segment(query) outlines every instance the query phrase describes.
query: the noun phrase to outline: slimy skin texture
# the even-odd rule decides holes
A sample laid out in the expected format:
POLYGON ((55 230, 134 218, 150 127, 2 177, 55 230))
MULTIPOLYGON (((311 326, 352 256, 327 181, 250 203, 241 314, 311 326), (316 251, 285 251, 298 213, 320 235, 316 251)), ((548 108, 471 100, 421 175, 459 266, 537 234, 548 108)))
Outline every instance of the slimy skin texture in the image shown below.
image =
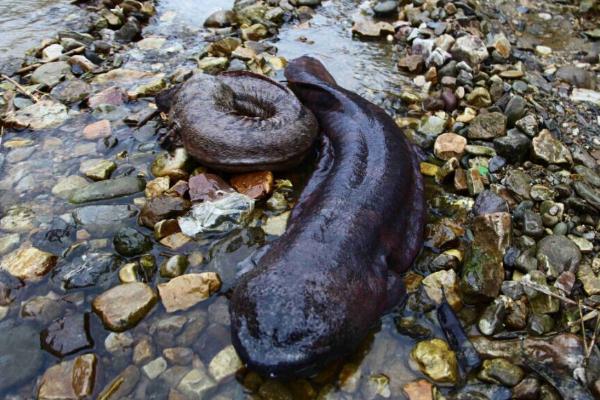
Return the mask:
POLYGON ((225 172, 239 172, 263 170, 275 171, 288 169, 300 163, 311 149, 318 134, 318 127, 315 118, 287 88, 263 76, 248 72, 228 72, 216 76, 201 74, 196 74, 182 85, 175 93, 171 101, 170 114, 183 141, 184 146, 190 155, 208 167, 225 172))
POLYGON ((319 166, 309 181, 291 215, 286 232, 268 248, 258 260, 255 268, 241 277, 230 301, 232 341, 239 355, 250 368, 267 375, 279 377, 300 377, 313 374, 329 362, 353 353, 385 312, 398 303, 404 293, 400 274, 408 269, 422 246, 425 205, 422 180, 413 148, 391 118, 383 110, 355 94, 339 87, 320 62, 310 57, 302 57, 291 62, 284 72, 290 87, 303 104, 315 114, 323 133, 319 166))

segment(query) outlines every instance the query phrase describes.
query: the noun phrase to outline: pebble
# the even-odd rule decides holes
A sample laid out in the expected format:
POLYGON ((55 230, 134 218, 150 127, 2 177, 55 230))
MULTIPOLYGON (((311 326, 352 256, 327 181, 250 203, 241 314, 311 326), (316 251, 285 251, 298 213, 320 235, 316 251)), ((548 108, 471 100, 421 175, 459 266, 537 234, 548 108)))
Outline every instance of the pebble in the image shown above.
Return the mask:
POLYGON ((56 356, 61 358, 84 349, 93 348, 93 343, 89 330, 89 314, 71 314, 54 321, 40 333, 42 347, 47 351, 56 356))
POLYGON ((157 296, 153 289, 143 283, 138 282, 118 285, 112 288, 98 296, 93 300, 92 305, 93 310, 101 318, 104 325, 107 329, 116 332, 122 332, 133 327, 144 318, 147 313, 152 309, 157 300, 157 296))
POLYGON ((411 357, 418 365, 421 371, 435 382, 442 383, 456 383, 458 379, 458 365, 455 354, 444 340, 437 339, 431 339, 431 340, 419 342, 411 352, 411 357))
POLYGON ((539 159, 549 164, 572 164, 573 160, 570 150, 561 142, 553 137, 549 130, 542 130, 532 141, 534 155, 539 159))
POLYGON ((102 200, 131 195, 143 191, 145 188, 145 179, 132 176, 126 176, 124 177, 114 178, 88 184, 87 186, 74 192, 68 200, 72 203, 79 204, 93 201, 102 200))
POLYGON ((110 137, 112 133, 111 125, 109 120, 102 120, 88 125, 84 128, 83 133, 84 137, 89 140, 98 140, 98 139, 110 137))
POLYGON ((237 371, 243 367, 243 364, 232 345, 229 345, 217 353, 217 354, 210 362, 208 368, 209 372, 216 382, 220 382, 234 375, 237 371))
POLYGON ((505 135, 506 133, 507 118, 502 113, 496 112, 492 112, 490 113, 480 114, 469 124, 468 135, 469 139, 494 139, 505 135))
POLYGON ((92 395, 96 379, 97 365, 98 361, 96 355, 92 354, 84 354, 72 360, 64 361, 47 369, 41 378, 38 388, 38 399, 50 400, 51 399, 78 399, 87 397, 92 395))
POLYGON ((233 176, 230 181, 232 187, 237 191, 253 199, 257 199, 264 198, 272 192, 273 188, 273 174, 269 171, 259 171, 261 172, 256 172, 233 176))
POLYGON ((475 66, 486 60, 490 56, 483 41, 479 37, 472 35, 465 35, 456 39, 454 44, 451 49, 452 54, 456 60, 468 62, 471 66, 475 66))
POLYGON ((155 379, 163 373, 167 368, 167 361, 162 357, 158 357, 148 363, 141 368, 146 377, 151 380, 155 379))
POLYGON ((5 256, 2 260, 1 268, 9 273, 13 276, 26 281, 38 281, 56 266, 58 257, 48 252, 43 251, 34 247, 22 247, 5 256))
POLYGON ((213 294, 219 290, 221 286, 221 281, 218 275, 213 272, 204 272, 182 275, 172 279, 169 282, 158 284, 158 291, 163 305, 168 313, 185 310, 207 299, 213 294))
POLYGON ((500 384, 510 387, 516 386, 523 379, 525 374, 523 370, 519 367, 502 358, 495 358, 490 360, 484 360, 481 370, 478 377, 484 381, 500 384))
POLYGON ((453 157, 461 157, 465 151, 465 147, 467 143, 467 139, 462 136, 452 133, 445 133, 437 136, 434 146, 434 153, 436 157, 442 160, 448 160, 453 157))

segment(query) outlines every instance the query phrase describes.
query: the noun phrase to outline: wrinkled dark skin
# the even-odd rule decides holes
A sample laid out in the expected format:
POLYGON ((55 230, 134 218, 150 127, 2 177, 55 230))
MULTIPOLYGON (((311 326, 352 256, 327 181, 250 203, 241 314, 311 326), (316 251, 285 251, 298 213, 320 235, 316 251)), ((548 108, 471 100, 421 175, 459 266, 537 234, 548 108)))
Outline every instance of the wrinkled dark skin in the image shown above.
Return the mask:
POLYGON ((311 150, 318 133, 318 126, 314 116, 298 100, 287 88, 263 76, 248 72, 226 72, 216 76, 201 74, 196 74, 182 85, 170 100, 170 115, 183 141, 184 146, 190 155, 206 166, 225 172, 241 172, 263 170, 275 171, 288 169, 299 164, 311 150))
POLYGON ((353 93, 339 87, 320 62, 307 56, 291 61, 285 72, 290 87, 304 105, 314 113, 324 134, 319 165, 302 194, 290 217, 287 230, 258 260, 255 268, 241 277, 230 302, 232 341, 238 353, 250 368, 271 376, 284 377, 298 377, 310 375, 329 362, 354 352, 383 314, 399 302, 405 291, 399 274, 408 269, 422 245, 424 210, 423 184, 413 148, 393 121, 383 110, 353 93))

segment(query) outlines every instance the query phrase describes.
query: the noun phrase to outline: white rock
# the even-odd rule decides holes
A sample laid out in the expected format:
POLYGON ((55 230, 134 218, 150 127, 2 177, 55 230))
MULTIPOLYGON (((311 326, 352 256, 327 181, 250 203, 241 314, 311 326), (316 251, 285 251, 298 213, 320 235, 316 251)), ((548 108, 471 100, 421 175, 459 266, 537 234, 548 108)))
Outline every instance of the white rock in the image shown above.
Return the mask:
POLYGON ((229 377, 234 375, 237 371, 243 367, 242 361, 239 358, 233 346, 229 345, 220 351, 211 361, 209 365, 209 372, 217 382, 219 382, 229 377))

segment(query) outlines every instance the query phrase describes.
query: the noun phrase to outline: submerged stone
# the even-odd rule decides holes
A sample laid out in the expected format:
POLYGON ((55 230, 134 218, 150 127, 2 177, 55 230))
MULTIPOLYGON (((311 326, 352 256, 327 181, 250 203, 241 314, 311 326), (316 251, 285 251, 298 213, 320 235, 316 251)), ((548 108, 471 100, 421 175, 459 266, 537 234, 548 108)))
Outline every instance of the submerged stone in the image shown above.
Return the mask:
POLYGON ((93 342, 90 335, 89 328, 89 315, 87 314, 73 314, 57 319, 41 332, 41 344, 44 349, 54 355, 61 358, 81 350, 93 347, 93 342))
POLYGON ((47 369, 40 381, 38 391, 38 400, 75 400, 85 398, 92 395, 95 383, 96 374, 97 358, 95 354, 86 354, 71 360, 62 362, 47 369))
POLYGON ((28 382, 35 377, 41 367, 42 367, 44 354, 39 345, 39 334, 37 329, 30 323, 20 323, 16 326, 10 321, 0 324, 0 330, 2 333, 0 336, 0 370, 0 391, 4 391, 12 387, 28 382))
POLYGON ((50 253, 38 249, 34 247, 22 247, 7 255, 2 259, 1 268, 5 270, 12 275, 20 279, 28 281, 38 281, 56 265, 58 257, 50 253))
POLYGON ((140 192, 145 189, 145 179, 132 176, 126 176, 92 183, 73 194, 70 198, 70 202, 77 204, 100 200, 110 199, 112 198, 126 196, 140 192))
POLYGON ((152 249, 152 242, 150 238, 144 235, 135 229, 131 228, 121 228, 115 235, 113 239, 113 243, 116 251, 121 255, 128 257, 131 257, 145 253, 152 249))
POLYGON ((118 258, 109 253, 89 253, 75 259, 69 263, 61 266, 54 278, 59 280, 65 289, 78 289, 93 286, 97 286, 104 287, 111 279, 118 263, 118 258))
POLYGON ((456 383, 458 379, 458 365, 455 353, 453 352, 445 341, 438 339, 431 339, 431 340, 420 342, 415 346, 411 352, 412 359, 416 361, 421 371, 435 382, 444 383, 456 383))
POLYGON ((167 312, 173 312, 187 309, 208 298, 214 293, 220 289, 221 283, 219 276, 213 272, 205 272, 203 273, 182 275, 172 279, 168 282, 157 285, 161 300, 167 312))
POLYGON ((68 119, 67 107, 61 103, 55 102, 51 100, 40 100, 39 102, 19 110, 14 113, 10 113, 6 118, 6 122, 22 128, 29 128, 33 130, 41 130, 60 126, 64 121, 68 119))
POLYGON ((157 300, 157 296, 153 289, 144 283, 136 282, 116 286, 103 293, 94 299, 92 303, 92 307, 94 311, 102 320, 105 327, 111 331, 122 332, 131 328, 141 321, 152 308, 157 300))

